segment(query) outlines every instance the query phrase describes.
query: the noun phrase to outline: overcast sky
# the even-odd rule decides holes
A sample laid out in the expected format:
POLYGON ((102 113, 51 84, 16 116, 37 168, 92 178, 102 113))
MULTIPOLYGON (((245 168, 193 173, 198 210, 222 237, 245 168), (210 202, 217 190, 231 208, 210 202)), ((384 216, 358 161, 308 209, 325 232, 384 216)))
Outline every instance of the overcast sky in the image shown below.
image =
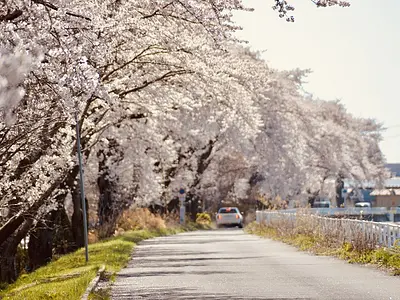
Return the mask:
POLYGON ((374 118, 384 123, 387 127, 381 147, 389 163, 400 162, 400 105, 398 88, 400 87, 400 26, 400 0, 350 0, 352 5, 348 8, 333 7, 327 8, 318 8, 309 0, 288 0, 296 9, 292 13, 297 21, 288 24, 284 19, 280 19, 277 12, 272 10, 273 0, 243 0, 246 5, 254 8, 255 12, 235 12, 235 21, 244 28, 237 36, 249 41, 249 45, 256 50, 268 50, 262 55, 270 66, 281 69, 291 69, 295 68, 312 69, 313 73, 307 79, 306 89, 321 99, 329 100, 340 99, 350 112, 357 116, 374 118))

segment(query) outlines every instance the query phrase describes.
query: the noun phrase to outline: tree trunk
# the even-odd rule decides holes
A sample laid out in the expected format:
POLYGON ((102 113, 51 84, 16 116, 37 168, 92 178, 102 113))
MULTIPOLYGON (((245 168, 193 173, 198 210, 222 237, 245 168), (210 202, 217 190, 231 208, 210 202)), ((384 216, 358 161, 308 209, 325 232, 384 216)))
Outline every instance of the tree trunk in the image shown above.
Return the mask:
POLYGON ((98 212, 99 222, 101 229, 101 238, 108 237, 112 235, 116 229, 116 225, 119 214, 115 206, 116 205, 113 192, 114 188, 114 184, 107 179, 108 172, 104 172, 99 176, 98 181, 98 186, 100 194, 98 205, 98 212))
POLYGON ((124 157, 124 154, 117 141, 113 139, 108 140, 107 148, 101 150, 96 154, 99 159, 99 176, 97 182, 100 195, 98 205, 98 215, 101 228, 100 233, 101 238, 110 236, 114 234, 119 216, 125 208, 125 202, 118 199, 117 187, 118 183, 118 177, 115 176, 110 179, 110 174, 112 173, 109 166, 111 163, 116 165, 122 161, 124 157))
POLYGON ((50 187, 42 194, 38 200, 25 210, 20 212, 14 216, 9 219, 0 229, 0 246, 25 222, 23 221, 33 220, 33 216, 37 214, 37 213, 40 208, 51 195, 55 189, 59 187, 60 183, 64 181, 64 175, 62 175, 56 179, 50 187))
POLYGON ((199 197, 195 196, 193 197, 192 197, 189 203, 189 209, 192 221, 196 221, 197 213, 201 212, 199 210, 199 208, 200 201, 199 197))
POLYGON ((10 239, 3 243, 1 247, 0 248, 1 253, 0 258, 0 282, 2 282, 11 283, 15 281, 18 275, 17 272, 15 262, 16 262, 16 258, 17 246, 14 246, 14 244, 11 237, 10 239))
MULTIPOLYGON (((59 203, 59 209, 53 211, 48 214, 45 219, 41 221, 36 225, 35 229, 31 230, 28 248, 29 266, 30 271, 34 271, 39 267, 44 265, 51 261, 53 257, 53 251, 56 253, 65 254, 77 249, 76 243, 73 239, 70 222, 64 208, 63 203, 59 203)), ((59 200, 64 198, 62 194, 56 199, 59 200)))
POLYGON ((13 235, 9 236, 0 246, 0 282, 4 282, 11 283, 15 281, 19 275, 19 271, 16 267, 16 256, 18 247, 21 240, 25 237, 33 223, 33 219, 29 219, 24 222, 13 235))
MULTIPOLYGON (((30 271, 33 271, 51 261, 53 257, 53 253, 62 254, 67 254, 77 249, 78 247, 74 239, 72 227, 64 207, 64 202, 68 192, 64 192, 54 197, 58 205, 58 209, 51 212, 42 220, 38 222, 35 228, 31 230, 28 248, 29 266, 30 271)), ((71 172, 70 177, 60 185, 60 190, 65 190, 69 183, 73 183, 74 172, 71 172)))
MULTIPOLYGON (((84 238, 84 230, 83 213, 81 196, 79 184, 76 184, 72 190, 72 198, 74 210, 71 221, 71 226, 74 240, 77 248, 83 247, 85 245, 84 238)), ((85 202, 87 214, 87 220, 88 218, 88 202, 86 198, 85 197, 85 202)))
POLYGON ((51 227, 41 221, 37 224, 35 229, 31 231, 28 246, 29 264, 29 268, 31 272, 37 269, 37 268, 46 264, 52 260, 53 231, 51 227))
POLYGON ((343 177, 339 176, 336 179, 336 205, 337 207, 341 207, 344 203, 344 200, 342 196, 342 190, 344 187, 343 177))
POLYGON ((100 195, 98 205, 98 213, 100 227, 104 225, 113 220, 113 215, 113 194, 112 196, 113 184, 108 179, 108 172, 104 171, 98 178, 97 182, 99 190, 100 195))
POLYGON ((61 254, 66 254, 72 252, 78 248, 74 240, 74 238, 71 223, 66 212, 64 207, 63 207, 55 212, 54 222, 55 226, 55 231, 53 237, 53 249, 54 253, 61 254))

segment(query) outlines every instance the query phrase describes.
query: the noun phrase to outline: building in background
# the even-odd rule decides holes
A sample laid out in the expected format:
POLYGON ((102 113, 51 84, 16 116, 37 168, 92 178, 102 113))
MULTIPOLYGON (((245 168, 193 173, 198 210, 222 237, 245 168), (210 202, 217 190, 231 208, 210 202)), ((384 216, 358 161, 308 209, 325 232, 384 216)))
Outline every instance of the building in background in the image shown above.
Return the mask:
POLYGON ((384 185, 382 189, 378 189, 375 182, 371 181, 359 183, 349 180, 344 180, 340 198, 345 207, 354 207, 355 203, 362 202, 369 202, 374 207, 395 207, 400 206, 400 164, 387 164, 386 166, 391 172, 391 178, 385 180, 384 185))
POLYGON ((400 207, 400 188, 387 188, 389 189, 375 190, 370 194, 372 195, 376 198, 374 206, 379 207, 400 207))

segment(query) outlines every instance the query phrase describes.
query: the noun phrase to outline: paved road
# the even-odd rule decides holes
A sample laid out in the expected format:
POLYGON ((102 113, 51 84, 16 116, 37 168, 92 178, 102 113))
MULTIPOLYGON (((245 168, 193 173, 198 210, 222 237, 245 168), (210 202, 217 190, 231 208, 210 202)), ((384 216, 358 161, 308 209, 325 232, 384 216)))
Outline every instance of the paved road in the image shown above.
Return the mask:
POLYGON ((400 278, 386 275, 382 272, 371 268, 349 264, 334 258, 313 256, 296 250, 288 245, 246 234, 241 230, 222 230, 193 232, 145 241, 137 247, 133 258, 128 267, 120 272, 112 289, 112 299, 164 299, 168 300, 185 299, 219 299, 223 300, 254 299, 276 300, 287 299, 342 299, 373 300, 400 299, 400 278))

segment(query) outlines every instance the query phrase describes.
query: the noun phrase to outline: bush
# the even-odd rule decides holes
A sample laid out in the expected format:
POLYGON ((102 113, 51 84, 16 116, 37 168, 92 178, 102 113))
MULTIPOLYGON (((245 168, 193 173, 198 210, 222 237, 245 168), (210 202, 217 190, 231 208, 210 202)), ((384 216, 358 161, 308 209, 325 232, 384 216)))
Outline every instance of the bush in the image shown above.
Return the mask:
POLYGON ((180 217, 179 212, 167 212, 167 213, 163 215, 163 218, 167 227, 175 227, 179 226, 180 222, 180 217))
POLYGON ((196 216, 196 223, 204 225, 210 225, 211 223, 211 218, 209 214, 205 213, 198 213, 196 216))
POLYGON ((255 210, 251 209, 252 210, 248 210, 244 217, 244 223, 246 224, 250 224, 255 221, 256 221, 256 214, 255 210))
POLYGON ((88 231, 88 243, 91 244, 95 243, 99 241, 99 235, 98 230, 94 230, 92 229, 88 231))
POLYGON ((117 231, 140 230, 146 229, 151 230, 163 230, 167 228, 165 221, 158 215, 153 214, 146 208, 139 208, 137 209, 124 211, 120 218, 118 219, 117 226, 117 231))

